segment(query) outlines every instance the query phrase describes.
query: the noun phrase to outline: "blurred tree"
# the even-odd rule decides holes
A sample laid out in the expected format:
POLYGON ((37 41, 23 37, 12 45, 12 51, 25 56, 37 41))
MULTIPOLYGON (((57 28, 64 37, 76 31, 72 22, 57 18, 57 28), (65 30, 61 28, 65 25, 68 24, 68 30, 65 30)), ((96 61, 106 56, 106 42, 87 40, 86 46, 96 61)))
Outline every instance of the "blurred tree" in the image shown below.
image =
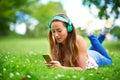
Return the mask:
POLYGON ((83 0, 83 5, 88 6, 90 9, 93 5, 97 7, 96 8, 100 9, 99 10, 98 15, 100 19, 104 18, 108 19, 111 15, 111 14, 115 14, 114 18, 117 19, 119 17, 120 13, 120 0, 83 0))
MULTIPOLYGON (((63 9, 62 4, 61 6, 60 2, 50 2, 47 4, 37 4, 30 7, 29 7, 31 11, 30 15, 36 19, 38 20, 38 24, 37 25, 33 31, 31 31, 33 37, 46 37, 48 32, 48 25, 47 25, 50 18, 54 15, 58 13, 64 13, 65 11, 63 9)), ((29 31, 31 30, 27 30, 26 35, 29 35, 29 31)))
MULTIPOLYGON (((9 27, 11 23, 13 24, 18 23, 22 23, 22 22, 26 23, 27 28, 25 29, 27 29, 26 34, 28 36, 35 36, 33 37, 43 36, 47 35, 48 27, 47 29, 48 20, 49 20, 51 16, 55 15, 56 13, 60 13, 64 12, 64 11, 61 4, 59 3, 61 2, 50 2, 47 4, 42 4, 41 5, 40 0, 11 0, 13 1, 0 0, 0 35, 4 35, 9 34, 10 30, 9 27), (37 21, 37 25, 34 30, 34 25, 33 25, 35 21, 37 21), (33 30, 31 27, 32 24, 33 30)), ((14 28, 15 30, 15 25, 14 28)))
POLYGON ((36 1, 39 1, 37 0, 0 0, 0 35, 4 35, 8 34, 10 30, 9 27, 9 26, 11 22, 14 23, 15 23, 17 18, 15 14, 16 14, 17 11, 22 11, 27 13, 29 11, 26 10, 25 12, 25 8, 27 7, 32 3, 36 1))
MULTIPOLYGON (((87 8, 88 6, 91 11, 93 7, 96 7, 98 10, 99 11, 97 16, 101 19, 109 19, 111 16, 114 17, 114 21, 113 21, 114 23, 116 19, 119 19, 120 15, 120 0, 83 0, 83 5, 87 6, 87 8)), ((111 32, 112 34, 116 34, 118 37, 119 38, 120 38, 119 34, 120 36, 120 27, 118 24, 117 26, 113 24, 114 27, 111 32)))
POLYGON ((119 39, 120 39, 120 26, 116 26, 111 30, 111 34, 116 34, 119 39))

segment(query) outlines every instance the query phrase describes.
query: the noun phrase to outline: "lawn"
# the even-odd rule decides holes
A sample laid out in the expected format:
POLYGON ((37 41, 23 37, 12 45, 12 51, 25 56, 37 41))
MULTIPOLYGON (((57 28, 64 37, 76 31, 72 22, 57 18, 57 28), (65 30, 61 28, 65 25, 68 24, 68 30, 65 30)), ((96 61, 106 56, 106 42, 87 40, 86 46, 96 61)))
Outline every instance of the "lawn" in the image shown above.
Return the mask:
POLYGON ((119 49, 120 45, 120 41, 117 42, 105 41, 103 45, 105 46, 107 50, 110 54, 113 60, 113 64, 109 66, 105 66, 101 67, 96 70, 92 69, 84 71, 71 70, 67 70, 59 69, 57 70, 53 68, 49 68, 44 65, 44 61, 45 62, 42 56, 40 55, 45 54, 49 54, 49 45, 47 39, 40 39, 22 38, 0 38, 0 80, 118 80, 120 79, 119 74, 120 76, 120 54, 119 49))

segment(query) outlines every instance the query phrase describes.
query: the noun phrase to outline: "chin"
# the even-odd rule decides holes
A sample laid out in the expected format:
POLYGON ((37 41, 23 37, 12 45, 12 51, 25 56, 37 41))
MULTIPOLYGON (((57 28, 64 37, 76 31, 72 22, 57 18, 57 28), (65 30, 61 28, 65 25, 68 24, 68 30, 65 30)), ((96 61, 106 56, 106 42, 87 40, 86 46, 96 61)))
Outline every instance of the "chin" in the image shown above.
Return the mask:
POLYGON ((63 43, 61 42, 56 42, 59 43, 63 43))
POLYGON ((62 43, 62 41, 57 41, 57 43, 62 43))

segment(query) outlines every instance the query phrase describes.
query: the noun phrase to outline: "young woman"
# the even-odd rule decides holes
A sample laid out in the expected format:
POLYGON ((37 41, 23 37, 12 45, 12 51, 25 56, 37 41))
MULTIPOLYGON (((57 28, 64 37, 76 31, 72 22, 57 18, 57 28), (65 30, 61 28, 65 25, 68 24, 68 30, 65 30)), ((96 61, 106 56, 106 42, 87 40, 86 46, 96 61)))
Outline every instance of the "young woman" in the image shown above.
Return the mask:
MULTIPOLYGON (((93 34, 89 34, 88 37, 91 43, 91 46, 89 50, 87 50, 87 47, 86 42, 83 38, 82 36, 78 35, 77 34, 74 26, 68 17, 64 14, 58 14, 54 16, 53 17, 50 21, 48 25, 50 29, 49 34, 50 51, 51 55, 52 61, 44 63, 48 66, 51 67, 67 69, 85 70, 90 68, 94 68, 96 69, 100 66, 112 64, 112 61, 110 57, 106 51, 103 47, 102 45, 101 45, 105 38, 105 35, 107 31, 107 29, 105 29, 103 30, 103 34, 100 34, 97 39, 93 34)), ((88 35, 87 29, 86 27, 84 30, 88 35)))

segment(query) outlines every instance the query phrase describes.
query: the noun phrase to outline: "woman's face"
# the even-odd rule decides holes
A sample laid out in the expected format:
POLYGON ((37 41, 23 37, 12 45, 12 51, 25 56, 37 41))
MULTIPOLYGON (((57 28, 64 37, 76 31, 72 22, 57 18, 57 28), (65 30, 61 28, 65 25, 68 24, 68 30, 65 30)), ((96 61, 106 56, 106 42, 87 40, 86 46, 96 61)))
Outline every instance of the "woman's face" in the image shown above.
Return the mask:
POLYGON ((58 43, 60 43, 64 44, 66 39, 67 39, 68 34, 67 29, 64 23, 59 21, 55 21, 51 23, 52 34, 58 43))

